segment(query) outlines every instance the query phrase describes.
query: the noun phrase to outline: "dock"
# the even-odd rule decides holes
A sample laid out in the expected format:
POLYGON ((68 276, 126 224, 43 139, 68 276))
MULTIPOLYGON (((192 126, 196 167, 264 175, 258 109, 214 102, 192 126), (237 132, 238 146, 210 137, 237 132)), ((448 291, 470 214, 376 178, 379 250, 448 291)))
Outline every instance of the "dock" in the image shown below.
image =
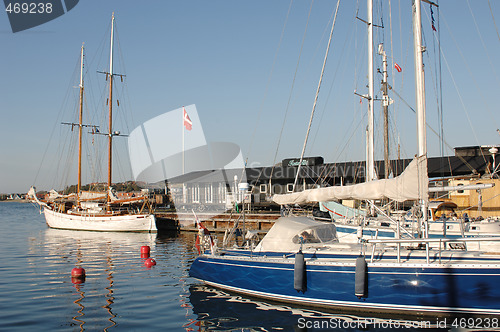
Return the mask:
MULTIPOLYGON (((169 231, 178 231, 197 232, 198 228, 195 224, 194 217, 192 212, 155 212, 155 216, 160 230, 169 231)), ((240 213, 224 213, 215 215, 203 212, 197 212, 198 218, 210 232, 218 233, 222 233, 231 228, 238 222, 243 228, 243 215, 240 213)), ((246 230, 252 230, 264 234, 272 227, 274 223, 280 216, 278 212, 268 213, 264 213, 245 213, 245 221, 244 226, 246 230)))

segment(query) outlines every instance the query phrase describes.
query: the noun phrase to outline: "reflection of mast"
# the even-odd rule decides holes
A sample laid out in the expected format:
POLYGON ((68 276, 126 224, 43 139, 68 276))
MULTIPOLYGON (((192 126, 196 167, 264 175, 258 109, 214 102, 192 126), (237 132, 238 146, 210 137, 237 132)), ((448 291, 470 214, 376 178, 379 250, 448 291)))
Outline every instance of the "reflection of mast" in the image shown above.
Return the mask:
POLYGON ((109 282, 109 286, 104 289, 108 289, 108 294, 106 294, 106 301, 107 305, 101 306, 106 309, 111 317, 108 319, 111 323, 111 325, 103 329, 106 331, 110 328, 115 326, 116 322, 112 320, 117 316, 112 312, 112 310, 111 306, 114 302, 113 279, 113 269, 112 271, 113 264, 110 255, 108 255, 107 259, 107 263, 108 267, 106 270, 108 276, 107 279, 109 282))
POLYGON ((80 294, 80 298, 74 301, 73 303, 77 304, 80 308, 77 312, 79 315, 72 318, 73 320, 78 322, 80 327, 80 331, 84 331, 84 329, 83 327, 85 323, 84 321, 79 319, 79 317, 83 317, 85 315, 83 312, 83 311, 85 307, 79 302, 85 298, 85 292, 80 289, 80 285, 75 285, 75 287, 78 293, 80 294))
MULTIPOLYGON (((190 255, 181 255, 180 263, 183 268, 182 270, 183 272, 181 277, 179 280, 182 288, 183 294, 180 295, 180 300, 181 304, 180 307, 185 309, 185 317, 187 322, 181 326, 187 331, 196 331, 193 329, 197 326, 200 332, 200 326, 204 320, 200 320, 200 317, 196 318, 197 319, 190 318, 193 312, 194 312, 194 308, 188 296, 191 287, 187 281, 189 277, 188 271, 190 264, 190 255)), ((187 253, 190 252, 194 238, 195 237, 191 237, 186 241, 182 241, 183 246, 182 250, 187 253), (191 245, 187 245, 187 243, 191 243, 191 245)))
MULTIPOLYGON (((85 321, 79 319, 79 318, 84 316, 85 315, 83 311, 85 309, 84 305, 80 303, 85 297, 85 292, 80 289, 81 288, 80 284, 75 284, 75 287, 80 296, 80 298, 79 298, 72 303, 78 304, 77 305, 81 308, 76 312, 80 315, 75 315, 75 316, 71 318, 78 323, 80 327, 80 331, 84 331, 84 327, 85 321)), ((77 261, 77 265, 80 266, 82 262, 82 255, 80 250, 80 246, 78 244, 77 254, 76 252, 77 261)))

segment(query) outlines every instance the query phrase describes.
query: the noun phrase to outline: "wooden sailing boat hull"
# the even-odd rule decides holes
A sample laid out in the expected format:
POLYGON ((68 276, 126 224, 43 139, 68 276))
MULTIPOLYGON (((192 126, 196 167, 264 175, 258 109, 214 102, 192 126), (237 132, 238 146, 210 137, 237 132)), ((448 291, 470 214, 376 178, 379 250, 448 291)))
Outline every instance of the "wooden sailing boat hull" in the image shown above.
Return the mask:
POLYGON ((115 232, 119 231, 128 232, 157 232, 156 221, 155 216, 151 214, 137 214, 115 215, 80 215, 56 212, 48 208, 44 208, 44 213, 47 225, 52 228, 74 230, 101 231, 110 231, 115 232))

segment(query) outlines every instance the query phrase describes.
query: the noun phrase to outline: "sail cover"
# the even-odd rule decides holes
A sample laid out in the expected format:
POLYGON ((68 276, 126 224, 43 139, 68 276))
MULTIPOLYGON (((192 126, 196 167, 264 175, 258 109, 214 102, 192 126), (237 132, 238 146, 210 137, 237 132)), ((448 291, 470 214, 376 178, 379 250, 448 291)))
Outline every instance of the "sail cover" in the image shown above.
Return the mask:
POLYGON ((272 200, 279 205, 294 204, 301 204, 346 199, 370 200, 381 199, 385 198, 400 202, 411 200, 428 200, 428 184, 427 161, 426 155, 415 158, 399 176, 391 179, 383 179, 347 186, 336 186, 321 188, 310 189, 295 193, 274 195, 272 200))

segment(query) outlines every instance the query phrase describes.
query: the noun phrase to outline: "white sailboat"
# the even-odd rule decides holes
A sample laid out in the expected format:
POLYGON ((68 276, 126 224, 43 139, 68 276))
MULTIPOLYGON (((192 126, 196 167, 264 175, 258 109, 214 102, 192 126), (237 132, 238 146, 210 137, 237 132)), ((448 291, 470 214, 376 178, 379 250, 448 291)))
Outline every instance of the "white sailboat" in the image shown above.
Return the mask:
POLYGON ((157 232, 156 220, 154 215, 147 210, 148 196, 140 196, 124 199, 119 199, 112 190, 112 138, 120 134, 113 131, 112 124, 113 111, 112 107, 113 87, 113 79, 115 75, 113 71, 114 14, 113 12, 111 27, 110 67, 106 74, 109 81, 109 122, 108 133, 102 135, 108 136, 108 170, 107 191, 98 193, 92 192, 82 192, 81 176, 82 158, 82 129, 89 126, 82 123, 84 88, 83 75, 84 49, 82 44, 81 55, 81 60, 79 114, 79 123, 66 123, 79 129, 78 178, 77 194, 62 195, 52 190, 47 200, 41 200, 37 197, 35 187, 31 187, 28 194, 31 200, 40 206, 44 213, 47 225, 52 228, 62 229, 96 231, 157 232))

